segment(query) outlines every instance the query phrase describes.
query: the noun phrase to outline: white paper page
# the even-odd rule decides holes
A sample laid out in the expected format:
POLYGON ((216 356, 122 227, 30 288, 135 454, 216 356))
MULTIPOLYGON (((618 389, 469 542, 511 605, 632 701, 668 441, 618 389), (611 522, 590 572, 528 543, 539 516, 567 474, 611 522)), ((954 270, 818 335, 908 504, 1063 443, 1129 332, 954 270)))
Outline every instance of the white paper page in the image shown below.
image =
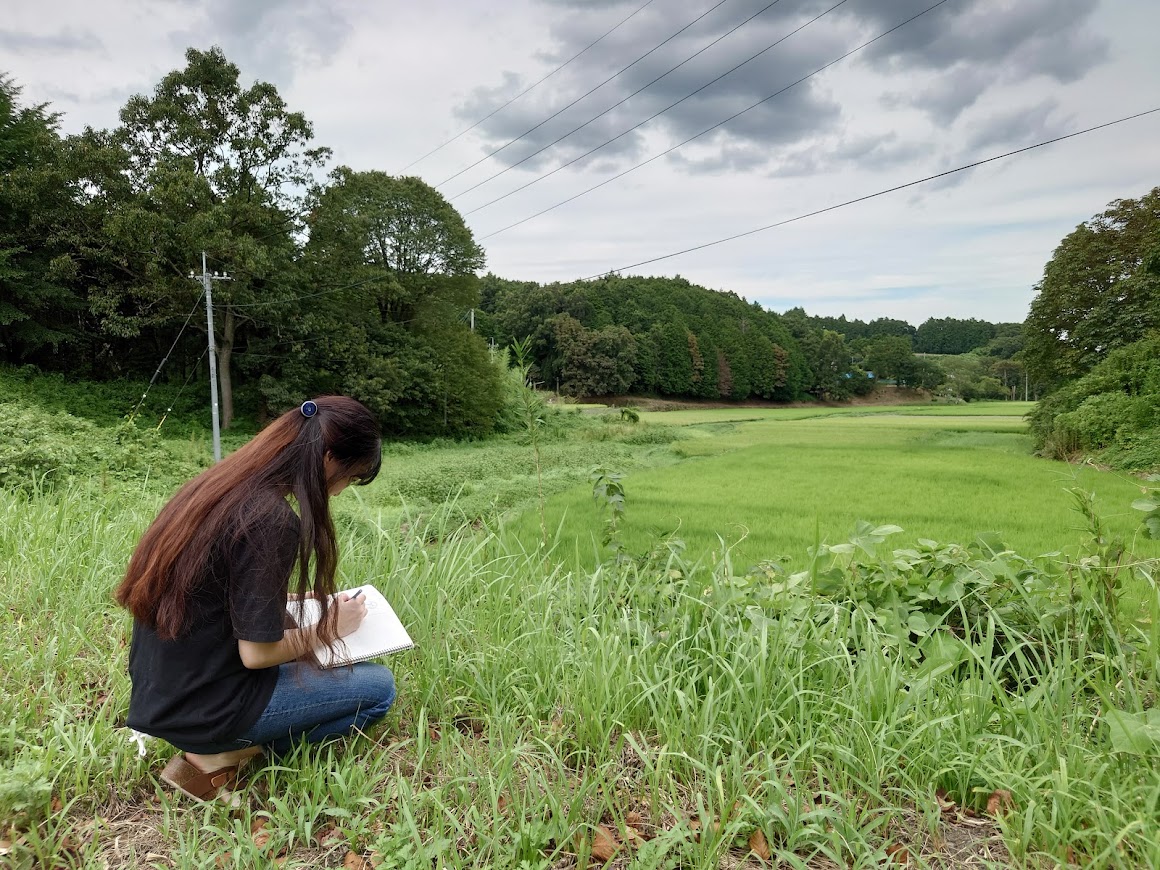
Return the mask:
MULTIPOLYGON (((367 615, 359 629, 347 636, 336 641, 334 653, 323 647, 316 647, 315 652, 324 667, 331 667, 350 661, 360 661, 375 658, 415 646, 412 639, 385 598, 374 586, 366 585, 343 591, 349 596, 360 588, 366 601, 367 615)), ((318 621, 320 613, 319 603, 312 598, 288 603, 288 611, 300 626, 312 625, 318 621)))

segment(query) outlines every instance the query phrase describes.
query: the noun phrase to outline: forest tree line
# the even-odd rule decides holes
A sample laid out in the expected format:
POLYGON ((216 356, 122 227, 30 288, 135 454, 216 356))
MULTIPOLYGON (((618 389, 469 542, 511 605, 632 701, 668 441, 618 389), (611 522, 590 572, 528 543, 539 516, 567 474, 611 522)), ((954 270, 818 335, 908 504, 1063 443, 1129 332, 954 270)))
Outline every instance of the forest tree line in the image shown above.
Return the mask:
POLYGON ((696 399, 793 401, 808 398, 839 400, 870 393, 881 382, 963 398, 1010 398, 1024 387, 1021 324, 993 324, 976 319, 933 318, 916 327, 900 320, 881 318, 869 321, 811 316, 798 307, 779 315, 730 292, 714 291, 678 278, 609 275, 596 280, 546 284, 512 281, 489 274, 481 282, 481 315, 476 319, 482 334, 502 345, 529 336, 541 384, 565 395, 597 397, 632 393, 696 399), (923 358, 923 354, 972 355, 967 359, 923 358))

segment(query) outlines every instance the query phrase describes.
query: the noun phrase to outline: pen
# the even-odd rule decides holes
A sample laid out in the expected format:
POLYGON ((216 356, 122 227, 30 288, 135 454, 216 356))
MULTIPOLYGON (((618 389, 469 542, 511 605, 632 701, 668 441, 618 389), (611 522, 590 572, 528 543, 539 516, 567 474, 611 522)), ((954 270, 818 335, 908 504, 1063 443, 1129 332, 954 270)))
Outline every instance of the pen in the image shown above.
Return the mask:
POLYGON ((352 601, 356 599, 363 594, 363 590, 360 588, 351 596, 349 600, 352 601))

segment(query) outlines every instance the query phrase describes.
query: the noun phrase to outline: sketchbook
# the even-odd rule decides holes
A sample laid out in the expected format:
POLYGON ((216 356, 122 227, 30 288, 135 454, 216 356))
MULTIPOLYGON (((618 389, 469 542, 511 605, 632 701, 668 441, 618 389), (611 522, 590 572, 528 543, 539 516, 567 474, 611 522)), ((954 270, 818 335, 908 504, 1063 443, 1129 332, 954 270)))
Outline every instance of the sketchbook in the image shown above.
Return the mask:
MULTIPOLYGON (((332 668, 373 659, 414 647, 414 643, 398 617, 385 598, 374 586, 365 585, 343 591, 349 596, 361 589, 366 602, 367 614, 359 628, 351 634, 336 640, 333 648, 317 645, 314 651, 322 668, 332 668)), ((320 618, 320 606, 317 600, 308 598, 288 602, 287 611, 299 628, 316 624, 320 618)))

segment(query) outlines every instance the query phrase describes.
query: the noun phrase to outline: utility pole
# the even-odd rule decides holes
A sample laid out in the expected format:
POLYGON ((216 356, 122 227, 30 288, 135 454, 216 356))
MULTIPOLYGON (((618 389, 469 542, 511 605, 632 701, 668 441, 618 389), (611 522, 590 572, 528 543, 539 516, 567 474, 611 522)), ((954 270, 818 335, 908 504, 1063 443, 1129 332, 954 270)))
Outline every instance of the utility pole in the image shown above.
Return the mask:
POLYGON ((470 331, 474 333, 475 327, 475 313, 474 308, 470 308, 470 331))
POLYGON ((225 281, 232 280, 228 274, 216 272, 212 274, 207 271, 206 252, 202 251, 202 275, 198 276, 191 272, 189 276, 191 280, 201 280, 204 289, 207 315, 208 347, 212 418, 213 451, 215 464, 221 460, 220 430, 216 350, 214 333, 212 299, 212 284, 214 280, 225 281))

